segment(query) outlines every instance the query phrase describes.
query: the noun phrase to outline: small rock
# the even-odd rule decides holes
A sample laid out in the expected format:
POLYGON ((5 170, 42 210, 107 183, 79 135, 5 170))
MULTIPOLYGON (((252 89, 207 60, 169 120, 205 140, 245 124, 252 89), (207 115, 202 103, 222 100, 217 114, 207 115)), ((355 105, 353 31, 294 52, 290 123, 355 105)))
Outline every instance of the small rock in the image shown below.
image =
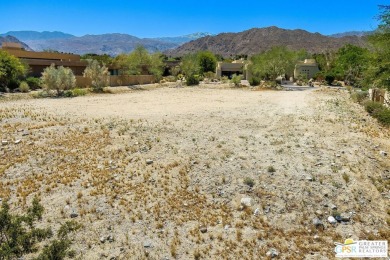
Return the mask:
POLYGON ((106 239, 106 237, 102 236, 101 238, 100 236, 100 241, 101 243, 105 243, 106 239))
POLYGON ((380 151, 380 155, 385 156, 387 156, 387 152, 385 151, 380 151))
POLYGON ((314 237, 314 240, 318 240, 319 238, 318 234, 317 236, 316 234, 314 237))
POLYGON ((2 140, 1 144, 2 142, 2 145, 8 145, 8 141, 6 140, 2 140))
POLYGON ((114 238, 113 235, 109 235, 107 238, 107 239, 110 243, 114 242, 114 238))
POLYGON ((278 256, 279 254, 279 253, 276 249, 272 248, 266 253, 266 255, 272 257, 270 258, 274 258, 278 256))
POLYGON ((312 180, 313 182, 313 177, 309 176, 305 178, 307 179, 306 180, 311 182, 312 180))
POLYGON ((242 198, 240 204, 245 207, 251 207, 252 205, 252 199, 248 197, 244 198, 242 198))
POLYGON ((330 206, 332 210, 337 210, 337 206, 333 204, 330 206))
POLYGON ((323 212, 320 210, 318 210, 315 212, 317 216, 323 216, 323 212))
POLYGON ((258 209, 257 207, 254 212, 255 217, 256 216, 259 215, 260 211, 259 207, 258 209))
POLYGON ((28 130, 24 130, 26 131, 23 131, 22 136, 26 136, 30 134, 28 130))
POLYGON ((336 224, 337 222, 337 221, 333 216, 329 216, 328 219, 327 219, 330 224, 336 224))
POLYGON ((147 159, 146 162, 147 165, 149 165, 153 164, 153 160, 149 159, 147 159))
POLYGON ((144 242, 143 247, 146 248, 151 248, 152 246, 151 242, 144 242))
POLYGON ((336 154, 336 157, 341 157, 341 155, 340 154, 336 154))
POLYGON ((207 231, 207 227, 205 226, 201 226, 200 229, 199 229, 201 233, 206 233, 207 231))
POLYGON ((225 225, 224 229, 227 230, 231 227, 229 225, 225 225))
POLYGON ((78 214, 74 209, 70 215, 71 218, 75 218, 79 216, 78 214))
POLYGON ((321 220, 317 218, 314 218, 312 222, 314 226, 318 229, 324 229, 324 226, 321 220))

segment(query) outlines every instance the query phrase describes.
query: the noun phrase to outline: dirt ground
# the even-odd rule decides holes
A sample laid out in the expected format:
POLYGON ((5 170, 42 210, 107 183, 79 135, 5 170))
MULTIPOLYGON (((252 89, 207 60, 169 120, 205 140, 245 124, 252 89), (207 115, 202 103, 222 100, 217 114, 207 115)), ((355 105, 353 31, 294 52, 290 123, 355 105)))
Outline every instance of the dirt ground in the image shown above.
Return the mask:
POLYGON ((390 157, 382 152, 390 153, 390 130, 382 127, 357 104, 352 102, 347 91, 340 89, 318 88, 302 91, 252 91, 248 89, 195 87, 174 88, 165 87, 152 89, 144 88, 116 94, 89 95, 84 97, 9 100, 0 97, 0 132, 2 140, 9 142, 0 146, 0 199, 9 198, 14 211, 20 211, 29 205, 34 195, 39 195, 46 210, 41 226, 50 226, 56 231, 74 212, 78 217, 72 218, 84 226, 72 236, 76 258, 83 259, 267 259, 274 251, 276 259, 334 259, 334 242, 342 243, 346 238, 383 240, 390 237, 389 222, 390 157), (327 218, 331 216, 343 216, 344 220, 331 225, 327 218), (250 205, 242 205, 241 198, 250 198, 250 205))

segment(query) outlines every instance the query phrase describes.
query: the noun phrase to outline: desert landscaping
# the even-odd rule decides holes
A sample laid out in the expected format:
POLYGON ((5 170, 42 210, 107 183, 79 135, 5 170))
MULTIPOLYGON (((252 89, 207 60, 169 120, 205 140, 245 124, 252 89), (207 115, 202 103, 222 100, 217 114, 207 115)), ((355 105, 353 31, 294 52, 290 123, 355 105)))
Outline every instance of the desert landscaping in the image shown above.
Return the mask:
POLYGON ((0 98, 0 131, 2 143, 0 147, 0 200, 8 200, 13 212, 24 212, 36 195, 46 210, 38 226, 51 227, 55 232, 65 222, 71 220, 81 224, 81 228, 71 234, 72 248, 77 259, 334 259, 334 243, 350 238, 357 240, 384 240, 390 237, 389 193, 390 181, 390 129, 382 126, 365 112, 363 107, 352 101, 347 90, 343 88, 315 87, 300 91, 251 90, 247 88, 222 87, 216 86, 181 87, 141 86, 137 88, 126 88, 113 94, 92 94, 71 98, 55 98, 33 99, 30 95, 12 94, 0 98))

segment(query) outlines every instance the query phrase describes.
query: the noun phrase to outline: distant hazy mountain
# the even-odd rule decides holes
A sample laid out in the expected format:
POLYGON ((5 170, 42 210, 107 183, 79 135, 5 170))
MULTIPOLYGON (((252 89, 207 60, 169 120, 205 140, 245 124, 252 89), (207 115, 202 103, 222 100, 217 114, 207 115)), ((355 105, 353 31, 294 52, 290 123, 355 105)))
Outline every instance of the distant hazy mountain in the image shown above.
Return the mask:
POLYGON ((5 37, 0 36, 0 48, 3 42, 9 42, 20 43, 23 47, 24 49, 28 50, 32 50, 27 44, 21 41, 13 36, 12 36, 6 35, 8 36, 3 36, 5 37))
POLYGON ((59 39, 65 39, 75 37, 74 35, 56 31, 51 32, 47 31, 40 32, 34 31, 10 31, 8 32, 0 35, 1 36, 10 35, 15 37, 22 41, 40 40, 59 39))
POLYGON ((330 35, 328 36, 338 38, 349 36, 356 36, 361 37, 369 35, 375 32, 373 31, 351 31, 347 32, 339 33, 330 35))
POLYGON ((200 33, 195 33, 182 36, 172 37, 167 37, 153 38, 153 39, 161 41, 175 43, 180 45, 190 41, 195 40, 206 36, 210 36, 214 35, 206 32, 198 32, 200 33))
POLYGON ((137 45, 142 45, 151 52, 163 51, 177 47, 186 42, 209 35, 209 33, 196 33, 183 36, 173 37, 149 38, 139 38, 126 34, 121 34, 117 33, 97 35, 86 35, 81 37, 77 37, 73 35, 61 32, 47 32, 25 31, 12 31, 5 34, 14 36, 22 40, 30 46, 34 51, 51 50, 80 54, 90 53, 103 54, 117 55, 121 53, 127 53, 132 51, 137 45))
POLYGON ((114 34, 92 35, 87 35, 80 37, 76 37, 61 39, 38 40, 26 41, 30 46, 32 48, 37 51, 48 50, 54 50, 58 51, 78 54, 82 55, 88 53, 103 54, 116 55, 130 52, 139 45, 142 45, 151 52, 162 51, 179 46, 177 44, 150 39, 142 39, 126 34, 112 33, 114 34))
POLYGON ((203 50, 208 50, 226 57, 237 55, 253 55, 269 49, 275 46, 285 46, 294 50, 305 49, 309 52, 313 53, 317 53, 329 50, 335 50, 349 43, 359 46, 365 46, 365 42, 364 38, 353 36, 338 38, 325 36, 318 33, 312 33, 302 30, 287 30, 273 26, 265 28, 255 28, 237 33, 222 33, 215 36, 207 36, 184 44, 175 49, 166 51, 165 53, 172 56, 179 56, 203 50))

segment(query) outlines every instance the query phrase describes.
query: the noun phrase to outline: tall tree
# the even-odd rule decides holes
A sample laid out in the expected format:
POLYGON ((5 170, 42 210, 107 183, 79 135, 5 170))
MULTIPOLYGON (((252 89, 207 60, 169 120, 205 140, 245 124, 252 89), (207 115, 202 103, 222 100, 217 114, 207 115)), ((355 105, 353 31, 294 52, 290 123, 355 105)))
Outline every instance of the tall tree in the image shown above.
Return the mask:
POLYGON ((160 53, 151 54, 142 46, 138 46, 134 51, 129 54, 125 54, 119 55, 115 58, 114 62, 117 66, 121 67, 121 73, 128 75, 140 75, 145 74, 154 75, 158 80, 162 75, 164 66, 163 59, 160 53))
POLYGON ((303 50, 299 51, 293 51, 281 46, 278 46, 259 54, 255 55, 251 58, 252 64, 250 67, 253 76, 269 80, 275 80, 278 76, 286 74, 289 76, 293 75, 294 68, 297 61, 302 60, 308 57, 307 52, 303 50))
POLYGON ((215 72, 216 68, 217 60, 216 56, 210 51, 201 51, 197 53, 197 58, 200 69, 200 73, 203 74, 207 72, 215 72))
POLYGON ((386 88, 390 90, 390 5, 383 5, 385 6, 380 6, 381 12, 379 16, 380 24, 377 29, 375 33, 369 36, 369 41, 372 45, 374 49, 374 52, 371 58, 371 62, 366 74, 368 80, 372 82, 371 87, 375 87, 386 88))
POLYGON ((337 50, 336 57, 334 63, 334 68, 332 69, 335 73, 334 74, 339 76, 349 85, 356 86, 360 86, 361 82, 363 79, 363 72, 366 70, 369 59, 369 53, 368 49, 363 48, 349 44, 337 50))
POLYGON ((5 51, 1 50, 0 51, 0 91, 5 91, 9 87, 12 82, 14 82, 16 86, 18 85, 17 81, 26 74, 28 66, 19 60, 19 59, 5 51))

